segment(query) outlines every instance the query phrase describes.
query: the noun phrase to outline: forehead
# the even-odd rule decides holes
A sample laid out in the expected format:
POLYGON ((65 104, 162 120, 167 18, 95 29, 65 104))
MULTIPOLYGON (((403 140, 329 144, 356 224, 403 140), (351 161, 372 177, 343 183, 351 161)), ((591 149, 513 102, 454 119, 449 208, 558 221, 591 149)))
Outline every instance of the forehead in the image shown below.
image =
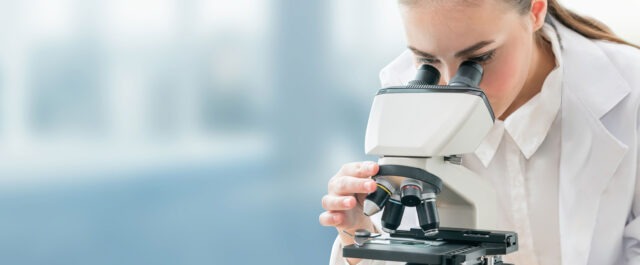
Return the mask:
POLYGON ((502 12, 513 9, 520 4, 516 3, 523 0, 399 0, 398 3, 402 10, 411 9, 430 8, 441 9, 458 10, 463 11, 469 8, 483 8, 498 9, 502 12))
POLYGON ((519 16, 516 12, 501 0, 418 0, 413 4, 401 5, 400 9, 405 28, 408 44, 420 50, 433 53, 445 53, 457 51, 465 48, 480 41, 491 40, 499 41, 506 36, 519 16))

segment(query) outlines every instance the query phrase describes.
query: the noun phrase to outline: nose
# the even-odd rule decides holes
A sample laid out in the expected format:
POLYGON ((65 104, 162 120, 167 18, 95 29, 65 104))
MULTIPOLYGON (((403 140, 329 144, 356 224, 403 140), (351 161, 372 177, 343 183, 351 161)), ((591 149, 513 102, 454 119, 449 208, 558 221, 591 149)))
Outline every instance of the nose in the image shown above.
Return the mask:
POLYGON ((440 77, 439 85, 447 85, 453 77, 457 71, 458 69, 458 65, 456 64, 448 64, 447 66, 443 65, 443 67, 440 67, 441 79, 440 77))
POLYGON ((438 85, 444 86, 448 84, 450 78, 448 73, 442 73, 442 78, 440 80, 438 85))

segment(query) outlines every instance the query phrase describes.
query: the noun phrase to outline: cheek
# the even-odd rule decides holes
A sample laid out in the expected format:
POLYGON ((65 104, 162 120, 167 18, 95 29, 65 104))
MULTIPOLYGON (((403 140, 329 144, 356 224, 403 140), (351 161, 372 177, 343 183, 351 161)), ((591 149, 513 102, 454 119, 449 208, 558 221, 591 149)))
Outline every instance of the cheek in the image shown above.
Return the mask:
POLYGON ((496 117, 499 117, 511 104, 523 86, 526 79, 527 67, 527 58, 523 57, 523 53, 513 50, 505 50, 499 55, 489 64, 485 66, 483 79, 480 86, 488 97, 496 117))

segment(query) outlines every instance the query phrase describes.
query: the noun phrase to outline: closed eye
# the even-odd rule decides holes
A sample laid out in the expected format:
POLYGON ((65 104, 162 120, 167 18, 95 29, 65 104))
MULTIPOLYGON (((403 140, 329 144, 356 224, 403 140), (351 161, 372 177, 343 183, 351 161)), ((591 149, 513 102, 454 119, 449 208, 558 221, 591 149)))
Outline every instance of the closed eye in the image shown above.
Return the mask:
POLYGON ((476 57, 469 58, 470 61, 473 61, 479 63, 485 63, 489 61, 494 57, 496 51, 495 49, 476 57))
POLYGON ((419 63, 428 64, 435 64, 439 62, 439 60, 438 59, 422 57, 418 57, 417 60, 419 63))

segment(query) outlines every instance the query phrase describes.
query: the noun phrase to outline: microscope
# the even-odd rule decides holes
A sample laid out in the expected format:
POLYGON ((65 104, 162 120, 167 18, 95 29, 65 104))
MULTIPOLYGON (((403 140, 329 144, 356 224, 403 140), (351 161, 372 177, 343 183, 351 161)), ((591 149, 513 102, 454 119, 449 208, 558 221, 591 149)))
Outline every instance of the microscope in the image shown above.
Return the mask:
POLYGON ((383 88, 379 90, 373 101, 366 131, 365 144, 365 154, 378 156, 379 172, 373 178, 377 184, 377 190, 367 196, 363 206, 363 214, 370 216, 382 211, 381 226, 383 231, 389 233, 389 237, 385 238, 365 230, 358 230, 354 236, 356 244, 343 247, 343 256, 357 258, 407 262, 407 264, 503 264, 501 257, 517 250, 517 233, 496 230, 497 199, 493 187, 472 172, 461 165, 461 155, 472 152, 476 149, 493 125, 495 118, 486 95, 478 87, 484 71, 480 65, 471 61, 464 61, 448 85, 438 85, 440 74, 436 68, 426 64, 419 67, 415 79, 406 85, 383 88), (420 228, 398 231, 404 212, 409 210, 416 210, 420 228))

